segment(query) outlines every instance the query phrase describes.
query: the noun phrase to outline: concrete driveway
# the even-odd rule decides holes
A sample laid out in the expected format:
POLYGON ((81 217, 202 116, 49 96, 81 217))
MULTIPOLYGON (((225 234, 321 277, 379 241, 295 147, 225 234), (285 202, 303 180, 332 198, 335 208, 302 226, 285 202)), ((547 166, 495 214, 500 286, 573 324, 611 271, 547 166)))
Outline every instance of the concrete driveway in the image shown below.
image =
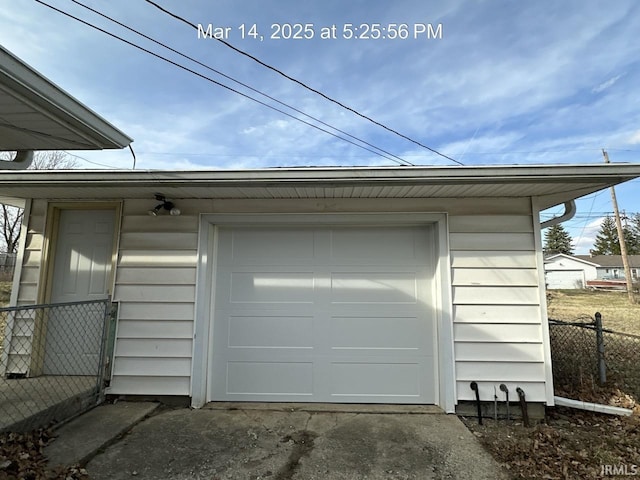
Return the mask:
POLYGON ((216 480, 229 479, 274 480, 297 479, 492 479, 506 478, 498 466, 456 416, 436 413, 428 409, 359 407, 313 406, 306 407, 245 405, 238 404, 234 407, 215 405, 198 410, 182 409, 166 410, 141 422, 120 440, 92 459, 86 466, 91 478, 96 480, 141 479, 199 479, 216 480))

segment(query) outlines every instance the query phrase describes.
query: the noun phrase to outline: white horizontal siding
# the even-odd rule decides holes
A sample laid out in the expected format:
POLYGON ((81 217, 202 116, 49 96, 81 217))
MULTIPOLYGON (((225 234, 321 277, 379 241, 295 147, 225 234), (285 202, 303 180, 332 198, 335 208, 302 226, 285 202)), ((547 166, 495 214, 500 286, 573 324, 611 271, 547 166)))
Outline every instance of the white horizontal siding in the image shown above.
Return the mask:
POLYGON ((191 358, 170 358, 158 356, 160 357, 149 357, 145 358, 133 357, 116 357, 113 368, 114 375, 137 376, 189 377, 191 368, 191 358))
POLYGON ((27 283, 25 282, 20 284, 20 288, 18 294, 18 304, 23 305, 35 304, 37 301, 38 292, 37 283, 27 283))
POLYGON ((454 319, 456 323, 513 323, 540 323, 540 305, 473 305, 454 305, 454 319))
POLYGON ((138 375, 114 375, 110 386, 107 390, 107 394, 120 395, 118 394, 133 395, 151 395, 186 396, 190 395, 190 376, 180 376, 176 377, 168 376, 138 375))
POLYGON ((192 339, 179 339, 173 338, 169 339, 159 338, 118 338, 115 355, 116 359, 121 356, 126 357, 191 357, 192 343, 192 339))
POLYGON ((39 270, 42 256, 42 252, 39 250, 25 250, 24 254, 24 258, 23 267, 31 267, 35 268, 39 270))
POLYGON ((533 233, 533 225, 531 216, 527 215, 456 215, 449 218, 449 223, 450 231, 457 233, 513 233, 533 233))
POLYGON ((464 342, 456 342, 455 355, 457 361, 470 361, 484 362, 488 361, 499 362, 539 362, 543 352, 542 344, 538 343, 498 343, 494 342, 490 343, 464 342))
POLYGON ((117 286, 115 299, 121 302, 160 302, 167 301, 179 303, 180 302, 194 302, 195 298, 195 285, 168 285, 164 284, 152 285, 132 285, 126 284, 117 286))
POLYGON ((473 400, 474 394, 468 383, 475 380, 480 386, 481 400, 493 400, 493 387, 505 382, 512 391, 515 400, 515 387, 523 385, 529 401, 546 401, 544 353, 539 286, 533 220, 527 211, 524 215, 473 215, 451 216, 449 220, 454 326, 454 346, 458 400, 473 400))
POLYGON ((193 337, 193 321, 157 320, 126 320, 120 319, 118 329, 118 334, 119 338, 167 338, 190 339, 193 337))
POLYGON ((197 260, 196 250, 120 250, 119 255, 119 261, 117 265, 127 267, 140 267, 161 266, 170 267, 174 266, 191 267, 195 267, 197 260))
POLYGON ((124 202, 114 298, 119 302, 118 324, 111 392, 123 394, 168 395, 189 395, 194 325, 194 307, 196 288, 198 221, 197 208, 209 202, 175 200, 184 214, 180 216, 160 215, 154 218, 145 212, 151 207, 146 200, 128 200, 124 202))
POLYGON ((141 267, 121 267, 117 272, 116 281, 118 285, 137 284, 144 284, 148 282, 150 278, 154 278, 154 284, 189 285, 195 285, 196 281, 196 267, 151 267, 147 268, 141 267))
POLYGON ((519 343, 525 342, 542 344, 542 328, 540 324, 471 324, 459 323, 454 325, 454 335, 457 342, 494 342, 519 343))
POLYGON ((470 268, 455 268, 452 273, 452 284, 455 286, 471 286, 475 285, 482 286, 538 286, 538 277, 536 269, 516 269, 496 268, 492 269, 470 268))
POLYGON ((125 250, 147 249, 154 250, 193 250, 197 245, 197 233, 187 233, 181 232, 177 233, 171 232, 134 232, 130 233, 122 233, 120 239, 120 249, 125 250))
POLYGON ((133 215, 125 214, 123 219, 121 228, 123 232, 130 233, 134 232, 151 233, 155 232, 163 234, 169 232, 189 232, 194 233, 198 231, 198 217, 195 215, 185 215, 177 216, 161 215, 154 217, 147 214, 139 215, 133 215))
POLYGON ((118 315, 120 320, 182 320, 193 321, 194 317, 194 303, 170 303, 165 299, 161 302, 137 302, 139 303, 124 302, 120 304, 118 315))
POLYGON ((450 238, 450 249, 455 250, 496 250, 519 251, 529 251, 534 250, 534 236, 530 233, 451 233, 450 238))
POLYGON ((488 269, 499 268, 536 268, 536 261, 532 251, 511 251, 475 250, 461 251, 451 249, 452 268, 484 268, 488 269))
POLYGON ((32 266, 23 266, 21 274, 21 283, 30 284, 37 284, 38 280, 39 280, 40 270, 38 267, 32 266))
POLYGON ((507 381, 520 382, 545 382, 545 370, 543 362, 511 362, 502 360, 500 361, 456 361, 457 381, 482 381, 503 382, 507 381))
POLYGON ((25 249, 32 251, 38 251, 42 250, 43 242, 43 236, 38 233, 32 233, 27 235, 27 239, 25 249))
POLYGON ((474 305, 489 305, 493 304, 502 305, 539 305, 538 287, 505 286, 500 287, 472 286, 457 286, 453 288, 453 302, 457 305, 469 304, 474 305))

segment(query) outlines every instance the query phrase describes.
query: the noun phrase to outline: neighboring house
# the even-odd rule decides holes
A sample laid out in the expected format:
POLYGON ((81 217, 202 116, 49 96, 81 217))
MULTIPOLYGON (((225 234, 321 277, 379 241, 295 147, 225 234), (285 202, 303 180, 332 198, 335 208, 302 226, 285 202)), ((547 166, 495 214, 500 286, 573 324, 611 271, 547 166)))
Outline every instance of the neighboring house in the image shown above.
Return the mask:
MULTIPOLYGON (((458 402, 473 399, 470 381, 478 382, 482 399, 493 401, 494 389, 504 382, 511 391, 522 387, 529 401, 553 404, 553 396, 539 211, 640 175, 640 165, 553 166, 348 168, 307 168, 196 172, 164 171, 45 171, 0 173, 0 195, 25 199, 27 212, 19 255, 21 270, 13 285, 20 305, 52 301, 47 279, 58 279, 54 286, 67 292, 82 292, 88 285, 99 286, 120 305, 109 394, 172 396, 188 396, 196 408, 208 401, 340 402, 436 404, 453 413, 458 402), (163 193, 182 212, 178 217, 157 206, 156 193, 163 193), (69 244, 80 263, 56 262, 56 258, 68 254, 69 244)), ((8 357, 8 371, 23 363, 8 357)))
POLYGON ((586 287, 588 280, 596 280, 598 264, 577 257, 564 254, 555 254, 545 258, 544 262, 545 278, 547 289, 581 289, 586 287))
MULTIPOLYGON (((597 280, 622 280, 626 279, 621 255, 576 255, 576 258, 597 264, 597 280)), ((640 277, 640 255, 630 255, 628 256, 632 279, 635 281, 640 277)))

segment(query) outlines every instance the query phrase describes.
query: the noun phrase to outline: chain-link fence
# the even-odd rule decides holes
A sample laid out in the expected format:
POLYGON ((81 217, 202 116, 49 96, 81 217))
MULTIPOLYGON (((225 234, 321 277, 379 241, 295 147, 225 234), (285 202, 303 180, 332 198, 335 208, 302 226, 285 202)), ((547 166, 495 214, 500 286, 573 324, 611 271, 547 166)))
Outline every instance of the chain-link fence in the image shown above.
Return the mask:
POLYGON ((574 322, 568 322, 549 319, 552 362, 555 389, 563 394, 587 401, 597 399, 605 390, 618 389, 625 394, 635 397, 635 401, 640 401, 640 336, 621 333, 602 328, 600 318, 596 317, 574 322))
POLYGON ((108 333, 114 314, 110 300, 91 301, 4 308, 0 308, 0 325, 4 325, 4 332, 0 327, 0 431, 24 431, 63 421, 97 404, 102 396, 108 333))

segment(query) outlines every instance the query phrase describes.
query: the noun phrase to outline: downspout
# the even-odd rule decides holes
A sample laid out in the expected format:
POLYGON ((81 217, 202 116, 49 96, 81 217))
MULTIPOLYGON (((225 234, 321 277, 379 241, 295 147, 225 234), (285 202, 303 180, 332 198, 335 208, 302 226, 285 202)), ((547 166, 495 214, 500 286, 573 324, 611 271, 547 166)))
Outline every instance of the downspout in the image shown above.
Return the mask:
POLYGON ((28 168, 32 163, 34 156, 34 150, 18 150, 15 156, 12 160, 8 161, 0 161, 0 169, 23 170, 28 168))
POLYGON ((574 200, 572 200, 564 203, 565 209, 565 213, 559 216, 554 217, 544 222, 541 222, 540 225, 541 229, 543 229, 563 222, 569 220, 573 218, 576 212, 576 205, 574 200))

